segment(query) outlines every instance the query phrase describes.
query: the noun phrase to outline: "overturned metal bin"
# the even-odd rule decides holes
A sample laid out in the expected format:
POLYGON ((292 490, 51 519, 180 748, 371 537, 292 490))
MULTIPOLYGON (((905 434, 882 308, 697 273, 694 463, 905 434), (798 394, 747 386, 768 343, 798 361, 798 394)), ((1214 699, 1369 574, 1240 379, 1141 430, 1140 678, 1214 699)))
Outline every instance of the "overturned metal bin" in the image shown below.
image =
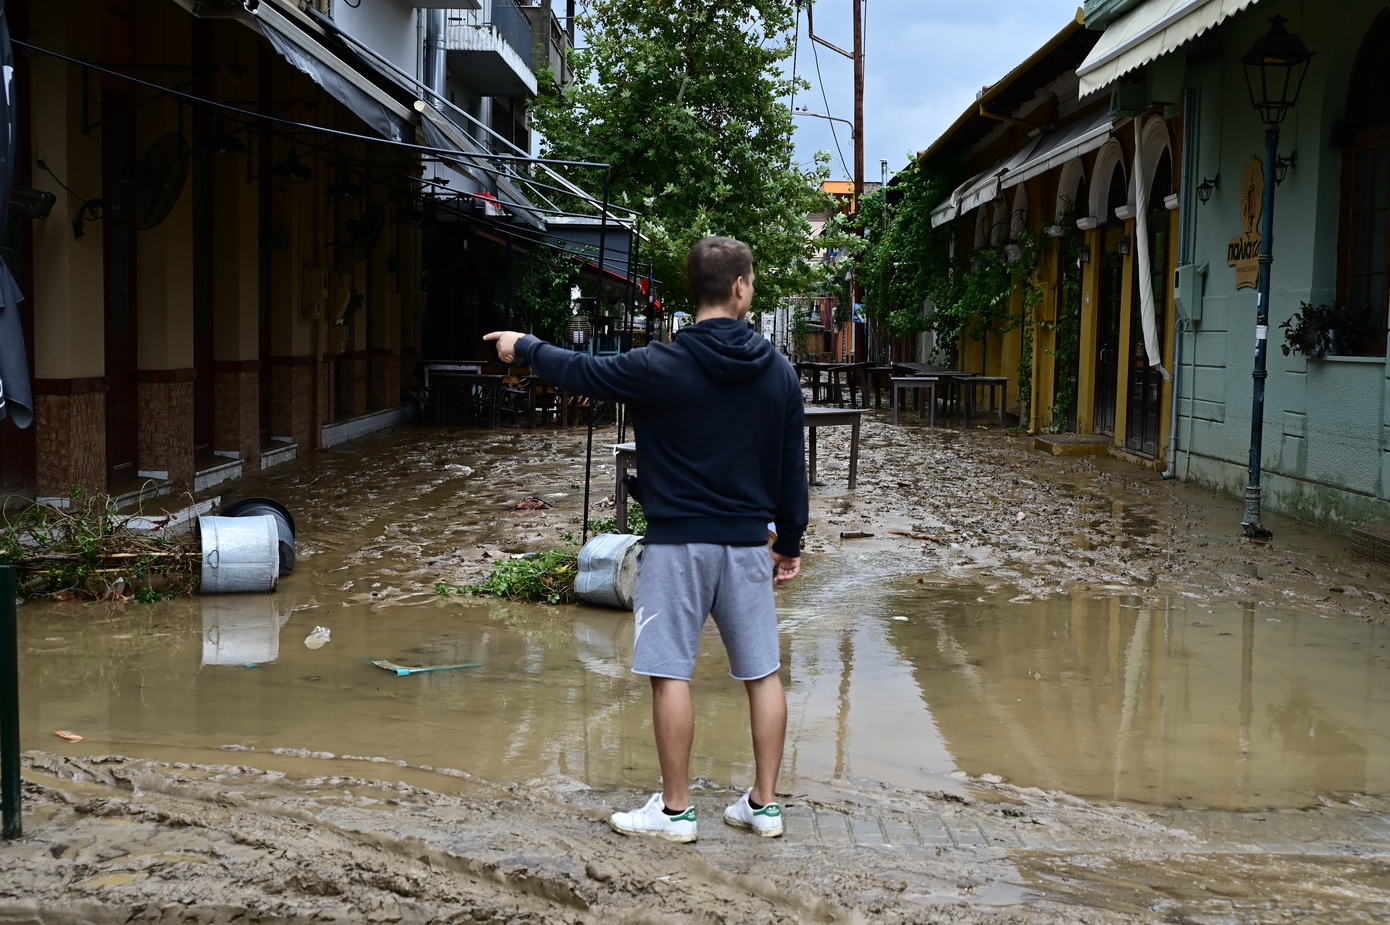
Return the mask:
POLYGON ((197 519, 202 561, 200 594, 264 592, 276 589, 281 568, 279 529, 276 516, 268 514, 231 517, 219 516, 202 516, 197 519))

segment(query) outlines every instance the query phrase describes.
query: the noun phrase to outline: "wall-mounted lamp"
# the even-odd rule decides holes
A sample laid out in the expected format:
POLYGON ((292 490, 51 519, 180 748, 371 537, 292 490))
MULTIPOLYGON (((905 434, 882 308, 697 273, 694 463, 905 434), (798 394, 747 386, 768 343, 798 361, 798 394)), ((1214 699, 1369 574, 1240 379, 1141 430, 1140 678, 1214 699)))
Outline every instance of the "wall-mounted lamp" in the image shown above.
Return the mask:
POLYGON ((364 188, 352 180, 350 175, 344 174, 340 180, 329 187, 327 192, 331 202, 360 197, 364 194, 364 188))
POLYGON ((292 146, 287 158, 273 167, 271 171, 275 177, 286 182, 297 184, 314 178, 314 173, 311 168, 304 164, 298 159, 297 148, 292 146))
POLYGON ((1288 157, 1281 157, 1277 158, 1275 166, 1275 173, 1276 185, 1282 184, 1291 168, 1296 169, 1297 159, 1297 151, 1293 150, 1288 157))
POLYGON ((1212 193, 1220 188, 1220 175, 1219 173, 1213 178, 1205 178, 1197 188, 1198 197, 1201 204, 1205 204, 1210 200, 1212 193))
POLYGON ((218 116, 213 133, 197 142, 195 149, 196 153, 219 160, 230 159, 238 156, 246 152, 246 145, 227 130, 223 117, 218 116))
POLYGON ((1127 236, 1120 238, 1117 243, 1117 253, 1122 256, 1128 256, 1131 252, 1131 239, 1127 236))
POLYGON ((1091 259, 1091 249, 1089 245, 1081 245, 1078 250, 1078 264, 1084 264, 1089 263, 1091 259))

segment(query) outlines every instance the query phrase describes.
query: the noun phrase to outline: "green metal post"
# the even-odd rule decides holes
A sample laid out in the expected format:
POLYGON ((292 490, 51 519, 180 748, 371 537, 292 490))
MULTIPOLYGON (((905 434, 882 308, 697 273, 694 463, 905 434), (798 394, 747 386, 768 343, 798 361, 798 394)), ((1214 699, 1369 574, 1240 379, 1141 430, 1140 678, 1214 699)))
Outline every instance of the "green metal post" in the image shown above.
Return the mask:
POLYGON ((1245 514, 1242 523, 1243 534, 1250 538, 1269 538, 1273 534, 1261 524, 1261 466, 1263 419, 1265 391, 1271 267, 1272 261, 1274 195, 1279 129, 1278 124, 1267 124, 1265 135, 1263 209, 1260 225, 1261 242, 1258 260, 1255 361, 1253 371, 1252 418, 1245 514))
POLYGON ((6 840, 17 838, 22 834, 20 781, 18 651, 16 609, 16 588, 13 566, 0 565, 0 809, 4 818, 0 837, 6 840))

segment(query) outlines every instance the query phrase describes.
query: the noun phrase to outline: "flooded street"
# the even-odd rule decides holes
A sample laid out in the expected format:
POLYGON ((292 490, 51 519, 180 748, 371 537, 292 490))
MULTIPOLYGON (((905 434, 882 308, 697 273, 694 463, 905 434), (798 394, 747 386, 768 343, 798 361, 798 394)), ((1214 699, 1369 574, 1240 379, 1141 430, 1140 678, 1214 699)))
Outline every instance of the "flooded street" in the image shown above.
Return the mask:
MULTIPOLYGON (((1238 538, 1239 505, 1109 460, 1041 457, 1022 436, 893 426, 865 421, 857 490, 846 489, 847 435, 825 428, 802 577, 777 593, 790 726, 781 784, 788 796, 789 838, 775 846, 748 845, 715 828, 725 794, 751 783, 746 701, 711 626, 694 679, 698 721, 692 770, 704 790, 699 857, 731 878, 758 868, 818 885, 826 904, 786 909, 787 921, 915 921, 926 906, 967 922, 1030 909, 1034 921, 1114 921, 1180 914, 1183 921, 1279 921, 1293 907, 1369 922, 1390 907, 1390 819, 1390 570, 1351 555, 1348 541, 1272 516, 1273 543, 1253 546, 1238 538), (1219 904, 1190 890, 1192 859, 1225 850, 1246 860, 1230 867, 1219 904), (1272 842, 1248 829, 1273 817, 1302 822, 1272 842), (1371 840, 1343 845, 1343 829, 1371 840)), ((25 834, 41 848, 5 847, 38 892, 98 876, 40 859, 75 809, 85 840, 115 791, 238 808, 269 799, 282 810, 354 830, 390 831, 446 849, 429 834, 460 800, 477 844, 446 846, 453 855, 501 858, 570 883, 553 843, 610 875, 580 867, 559 912, 525 904, 497 920, 620 921, 641 910, 696 921, 766 921, 765 909, 717 876, 710 895, 664 895, 608 870, 641 856, 679 863, 679 849, 624 842, 600 824, 606 810, 659 787, 646 681, 628 673, 632 615, 615 609, 524 604, 435 591, 479 580, 497 560, 578 541, 585 476, 585 432, 409 428, 330 450, 219 488, 224 501, 259 495, 285 503, 296 519, 298 564, 274 594, 209 596, 151 605, 30 602, 20 610, 23 744, 35 786, 25 834), (537 800, 571 808, 544 838, 519 820, 537 800), (370 664, 376 658, 407 666, 466 666, 400 676, 370 664), (327 645, 305 645, 316 626, 331 631, 327 645), (542 498, 548 508, 517 510, 524 498, 542 498), (477 823, 477 800, 497 822, 477 823)), ((592 516, 612 516, 612 429, 595 434, 592 516)), ((90 885, 78 892, 114 903, 150 873, 90 885)), ((146 858, 187 852, 150 834, 146 858)), ((114 814, 136 827, 144 817, 127 806, 114 814)), ((505 891, 539 895, 512 876, 505 891)))

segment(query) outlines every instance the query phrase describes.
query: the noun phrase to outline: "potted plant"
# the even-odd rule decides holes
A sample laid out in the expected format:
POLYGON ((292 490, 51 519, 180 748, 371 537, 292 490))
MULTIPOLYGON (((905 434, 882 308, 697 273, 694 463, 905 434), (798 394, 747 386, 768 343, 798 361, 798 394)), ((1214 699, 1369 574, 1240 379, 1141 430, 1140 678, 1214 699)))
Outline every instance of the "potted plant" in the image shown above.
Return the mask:
POLYGON ((1295 353, 1308 357, 1321 357, 1329 355, 1358 355, 1373 344, 1377 333, 1370 308, 1346 305, 1324 304, 1315 306, 1302 301, 1299 310, 1279 325, 1284 332, 1285 343, 1280 346, 1285 355, 1295 353))

